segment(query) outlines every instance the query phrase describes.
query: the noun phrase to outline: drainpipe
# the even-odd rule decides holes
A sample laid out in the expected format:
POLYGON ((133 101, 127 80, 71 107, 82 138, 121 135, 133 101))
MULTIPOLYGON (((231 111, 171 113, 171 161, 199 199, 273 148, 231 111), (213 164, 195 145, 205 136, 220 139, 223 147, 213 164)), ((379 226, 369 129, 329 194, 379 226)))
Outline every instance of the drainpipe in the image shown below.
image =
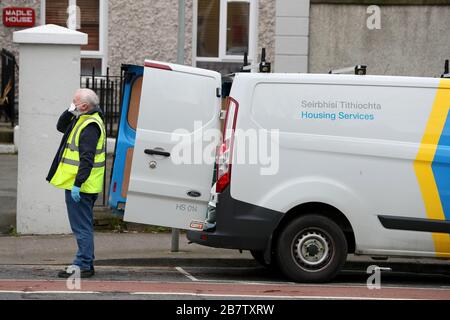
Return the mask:
MULTIPOLYGON (((183 65, 184 63, 184 56, 185 34, 185 0, 178 0, 178 28, 177 51, 177 63, 183 65)), ((179 233, 180 233, 179 229, 172 229, 171 252, 179 252, 179 233)))

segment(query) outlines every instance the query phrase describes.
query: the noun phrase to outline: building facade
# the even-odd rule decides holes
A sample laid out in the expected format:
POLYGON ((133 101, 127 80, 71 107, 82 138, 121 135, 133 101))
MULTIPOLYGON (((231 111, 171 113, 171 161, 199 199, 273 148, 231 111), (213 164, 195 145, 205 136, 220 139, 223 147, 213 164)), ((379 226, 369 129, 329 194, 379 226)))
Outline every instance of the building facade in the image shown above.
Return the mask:
MULTIPOLYGON (((248 53, 250 61, 258 61, 261 49, 266 47, 267 57, 276 72, 327 72, 331 69, 358 64, 368 64, 368 74, 382 74, 420 76, 437 76, 442 70, 444 60, 450 58, 450 0, 212 0, 185 0, 185 42, 184 64, 213 69, 225 73, 237 71, 242 64, 244 51, 248 53), (379 14, 379 26, 372 28, 367 24, 379 14), (367 10, 374 5, 379 8, 379 12, 367 10)), ((106 68, 110 67, 110 74, 119 75, 121 63, 142 64, 145 58, 173 62, 177 61, 178 0, 0 0, 2 16, 5 8, 24 7, 35 9, 35 26, 51 23, 76 29, 89 34, 89 44, 82 47, 82 74, 91 74, 94 67, 97 74, 105 74, 106 68)), ((18 55, 18 46, 12 43, 12 33, 23 28, 6 26, 4 22, 0 25, 0 46, 18 55)))

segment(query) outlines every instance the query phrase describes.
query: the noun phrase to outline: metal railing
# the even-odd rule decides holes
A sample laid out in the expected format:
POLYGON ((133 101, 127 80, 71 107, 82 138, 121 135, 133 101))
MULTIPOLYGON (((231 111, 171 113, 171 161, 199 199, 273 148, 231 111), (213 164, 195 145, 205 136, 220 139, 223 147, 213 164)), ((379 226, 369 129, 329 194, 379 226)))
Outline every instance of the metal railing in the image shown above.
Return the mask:
POLYGON ((1 56, 1 70, 0 93, 0 122, 3 118, 5 122, 10 122, 13 128, 15 123, 16 118, 15 101, 15 68, 17 65, 16 60, 13 54, 5 49, 2 49, 0 54, 1 56))

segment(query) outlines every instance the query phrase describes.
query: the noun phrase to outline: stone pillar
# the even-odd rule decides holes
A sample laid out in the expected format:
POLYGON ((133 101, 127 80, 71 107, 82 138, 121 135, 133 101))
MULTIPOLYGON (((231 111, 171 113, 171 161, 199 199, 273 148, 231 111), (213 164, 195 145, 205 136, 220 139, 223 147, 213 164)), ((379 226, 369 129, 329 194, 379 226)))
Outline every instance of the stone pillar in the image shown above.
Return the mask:
POLYGON ((275 46, 275 53, 274 72, 299 72, 304 73, 308 72, 308 53, 310 0, 276 0, 276 13, 275 46))
POLYGON ((56 124, 60 114, 69 107, 75 90, 79 87, 80 79, 80 46, 87 43, 87 34, 54 25, 45 25, 37 27, 14 32, 13 41, 19 44, 19 116, 20 123, 18 154, 17 223, 17 231, 22 234, 62 234, 71 232, 68 221, 63 190, 54 188, 45 179, 63 134, 56 131, 56 124))

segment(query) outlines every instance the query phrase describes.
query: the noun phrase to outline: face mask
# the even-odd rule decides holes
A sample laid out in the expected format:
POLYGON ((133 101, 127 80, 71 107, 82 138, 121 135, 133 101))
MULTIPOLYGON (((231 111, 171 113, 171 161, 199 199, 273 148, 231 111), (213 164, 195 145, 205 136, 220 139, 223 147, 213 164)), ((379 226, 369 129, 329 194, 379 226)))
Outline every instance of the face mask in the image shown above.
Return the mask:
POLYGON ((70 112, 75 116, 78 117, 82 114, 75 105, 76 104, 72 103, 71 104, 68 110, 70 112))

